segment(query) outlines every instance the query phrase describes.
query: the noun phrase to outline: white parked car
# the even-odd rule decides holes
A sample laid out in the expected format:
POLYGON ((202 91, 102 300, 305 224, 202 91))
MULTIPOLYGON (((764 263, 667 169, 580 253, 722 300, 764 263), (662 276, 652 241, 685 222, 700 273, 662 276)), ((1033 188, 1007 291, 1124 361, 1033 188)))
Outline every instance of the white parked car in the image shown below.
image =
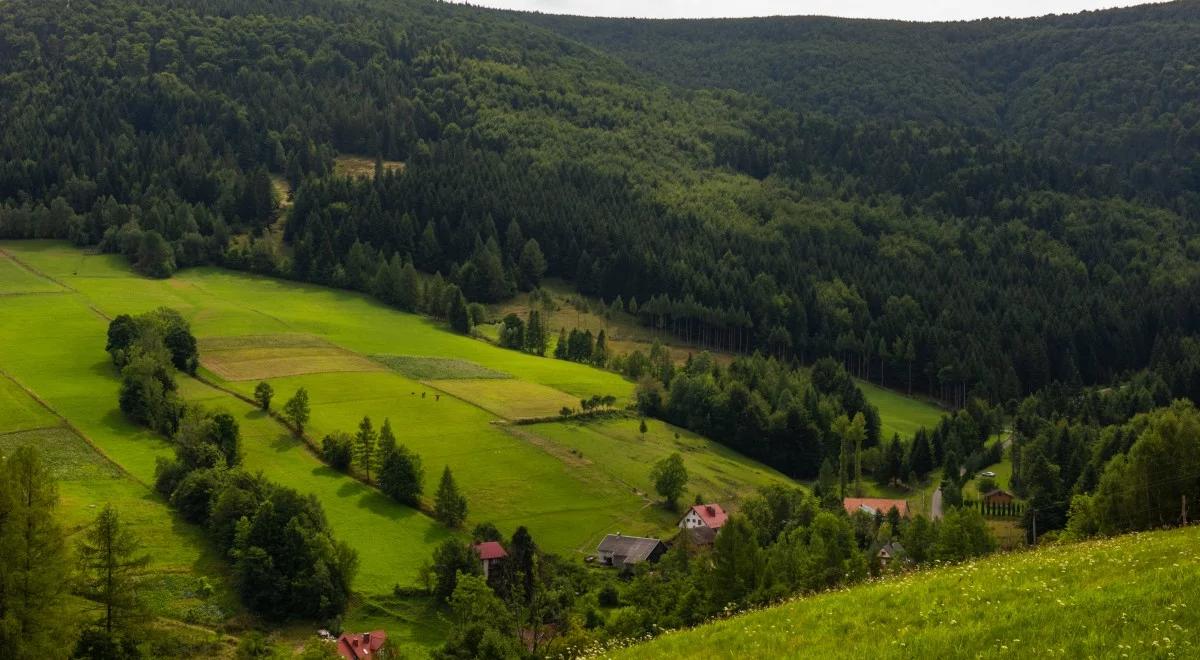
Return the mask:
POLYGON ((992 471, 985 471, 980 474, 980 476, 985 477, 990 477, 994 478, 996 475, 996 473, 992 471))

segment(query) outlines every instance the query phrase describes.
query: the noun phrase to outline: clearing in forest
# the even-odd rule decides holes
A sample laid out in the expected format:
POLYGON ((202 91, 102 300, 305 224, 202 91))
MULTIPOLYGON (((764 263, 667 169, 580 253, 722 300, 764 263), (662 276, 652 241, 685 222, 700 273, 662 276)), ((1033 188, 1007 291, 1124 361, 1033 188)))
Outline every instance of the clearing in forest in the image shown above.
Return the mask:
POLYGON ((198 341, 202 366, 228 381, 262 380, 271 378, 316 373, 377 371, 383 368, 379 364, 362 356, 334 345, 318 337, 302 334, 273 334, 205 338, 198 341))
MULTIPOLYGON (((334 172, 340 176, 373 178, 375 173, 375 159, 363 156, 348 154, 341 154, 334 159, 334 172)), ((385 160, 381 162, 385 172, 400 172, 404 170, 405 162, 385 160)))
POLYGON ((505 419, 514 420, 554 416, 564 407, 576 409, 580 408, 580 399, 544 385, 523 381, 504 379, 482 378, 478 379, 450 379, 425 381, 432 387, 466 401, 505 419))

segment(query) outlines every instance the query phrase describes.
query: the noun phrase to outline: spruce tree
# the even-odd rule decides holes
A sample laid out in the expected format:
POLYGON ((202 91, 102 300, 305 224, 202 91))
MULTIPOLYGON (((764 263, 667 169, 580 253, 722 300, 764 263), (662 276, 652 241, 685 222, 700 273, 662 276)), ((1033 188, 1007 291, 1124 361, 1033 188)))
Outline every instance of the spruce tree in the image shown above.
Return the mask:
POLYGON ((449 305, 446 314, 452 329, 463 334, 470 334, 472 327, 470 315, 468 308, 467 302, 461 291, 458 287, 451 285, 449 305))
POLYGON ((439 487, 435 496, 435 517, 448 527, 457 528, 465 521, 467 513, 467 502, 465 498, 459 491, 451 472, 450 468, 445 466, 439 487))
POLYGON ((369 416, 364 416, 359 425, 359 430, 355 437, 355 456, 359 467, 363 470, 365 478, 369 483, 371 479, 371 474, 376 462, 376 446, 378 436, 374 430, 369 416))
POLYGON ((58 493, 53 474, 34 448, 23 446, 18 448, 7 458, 0 457, 0 656, 23 658, 59 657, 65 652, 61 648, 61 630, 49 623, 61 621, 69 574, 65 538, 57 516, 58 493))
POLYGON ((83 595, 103 609, 98 623, 108 635, 137 626, 145 608, 137 587, 137 576, 150 560, 149 555, 139 554, 141 542, 121 520, 116 510, 107 504, 79 544, 77 552, 81 567, 83 595))

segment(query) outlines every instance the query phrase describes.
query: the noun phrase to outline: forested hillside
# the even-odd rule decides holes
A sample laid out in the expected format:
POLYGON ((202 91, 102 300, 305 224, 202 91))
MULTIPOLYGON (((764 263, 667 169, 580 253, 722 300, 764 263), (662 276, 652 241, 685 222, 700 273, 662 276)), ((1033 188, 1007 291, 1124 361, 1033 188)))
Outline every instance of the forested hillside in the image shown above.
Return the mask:
POLYGON ((1016 140, 1034 153, 1082 165, 1101 166, 1105 187, 1113 193, 1158 201, 1177 201, 1196 218, 1197 150, 1200 146, 1197 66, 1200 62, 1200 3, 1185 1, 1026 20, 993 19, 959 23, 914 23, 810 17, 778 17, 755 19, 644 21, 526 14, 526 19, 595 46, 657 76, 684 86, 734 89, 758 95, 801 113, 818 113, 852 121, 908 122, 987 131, 1016 140))
MULTIPOLYGON (((1098 383, 1151 362, 1156 340, 1191 335, 1200 316, 1195 217, 1196 133, 1192 7, 1170 5, 1171 29, 1144 40, 1138 12, 1111 14, 1128 41, 1077 29, 1076 76, 1037 42, 1015 49, 1041 54, 1059 78, 1009 72, 1069 106, 1049 113, 1037 98, 993 86, 978 92, 987 66, 1016 65, 1008 50, 978 44, 1059 39, 1036 22, 998 23, 991 41, 971 37, 989 24, 920 27, 830 22, 830 30, 899 31, 891 40, 925 43, 937 38, 977 44, 961 58, 981 63, 957 76, 896 73, 959 91, 921 90, 925 102, 967 122, 932 121, 915 103, 906 123, 871 119, 888 112, 824 82, 828 95, 873 112, 844 112, 832 101, 803 114, 735 93, 667 88, 584 46, 522 23, 524 17, 412 0, 400 3, 128 2, 11 5, 0 20, 2 144, 0 148, 0 236, 60 236, 128 255, 143 272, 158 276, 197 263, 217 263, 376 292, 382 262, 440 272, 449 288, 429 301, 393 300, 443 316, 457 288, 473 300, 490 302, 537 281, 518 274, 522 252, 586 292, 629 302, 641 320, 707 345, 806 360, 834 354, 861 376, 963 403, 970 391, 1002 401, 1055 382, 1098 383), (1063 148, 1033 149, 1019 136, 988 129, 999 109, 1113 137, 1108 125, 1142 116, 1116 144, 1135 164, 1113 166, 1083 135, 1041 140, 1063 148), (339 151, 406 162, 407 168, 356 182, 332 175, 332 160, 339 151), (289 180, 297 197, 286 223, 287 246, 229 238, 260 231, 281 216, 271 178, 289 180), (1157 102, 1110 79, 1150 84, 1137 66, 1157 72, 1157 102), (1113 117, 1108 124, 1071 108, 1113 117), (906 39, 916 29, 929 29, 929 38, 906 39)), ((838 66, 840 85, 858 86, 854 68, 838 66)), ((920 58, 896 49, 893 68, 920 58)), ((660 39, 668 59, 682 40, 660 39)))

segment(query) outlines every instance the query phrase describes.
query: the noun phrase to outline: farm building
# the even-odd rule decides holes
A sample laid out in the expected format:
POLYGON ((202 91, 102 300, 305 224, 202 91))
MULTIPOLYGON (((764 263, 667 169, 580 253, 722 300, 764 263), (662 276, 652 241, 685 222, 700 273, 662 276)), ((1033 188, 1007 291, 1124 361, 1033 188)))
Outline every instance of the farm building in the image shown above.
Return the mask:
POLYGON ((908 516, 908 504, 906 500, 898 499, 870 498, 845 498, 842 502, 847 513, 852 515, 860 510, 873 516, 877 513, 886 515, 892 508, 896 508, 902 518, 908 516))
POLYGON ((712 545, 716 537, 716 531, 707 527, 701 526, 702 527, 687 528, 682 531, 681 535, 686 536, 687 541, 690 546, 698 548, 712 545))
POLYGON ((725 523, 727 519, 727 515, 720 504, 708 504, 696 505, 690 508, 684 518, 679 522, 678 527, 684 529, 706 528, 715 531, 720 529, 725 523))
POLYGON ((490 571, 493 565, 507 558, 507 553, 503 547, 499 542, 489 541, 474 545, 473 550, 481 561, 483 574, 485 579, 490 577, 490 571))
POLYGON ((995 489, 983 495, 983 502, 988 505, 998 505, 1011 504, 1015 498, 1011 493, 1001 489, 995 489))
POLYGON ((337 641, 337 650, 340 655, 347 660, 365 660, 374 656, 386 643, 386 634, 382 629, 368 632, 351 634, 342 634, 337 641))
POLYGON ((890 542, 879 548, 876 555, 882 567, 886 568, 891 561, 903 557, 904 553, 904 547, 898 542, 890 542))
POLYGON ((658 539, 628 536, 617 534, 608 534, 601 542, 597 548, 597 555, 604 564, 620 568, 630 565, 647 561, 655 563, 666 551, 668 547, 658 539))

